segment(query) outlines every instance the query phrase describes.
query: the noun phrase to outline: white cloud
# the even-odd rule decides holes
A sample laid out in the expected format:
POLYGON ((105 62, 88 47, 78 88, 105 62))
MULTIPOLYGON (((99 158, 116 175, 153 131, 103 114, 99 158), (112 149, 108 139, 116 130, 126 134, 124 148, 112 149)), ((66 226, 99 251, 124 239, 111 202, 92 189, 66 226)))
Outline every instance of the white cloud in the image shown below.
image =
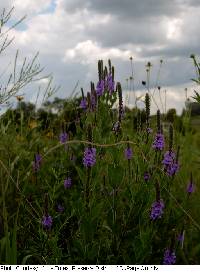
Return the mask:
POLYGON ((106 60, 110 58, 113 59, 117 58, 119 59, 126 60, 131 56, 131 52, 128 50, 124 50, 124 51, 117 48, 103 48, 98 45, 98 43, 94 42, 91 40, 86 40, 88 41, 81 42, 76 45, 75 48, 71 49, 67 49, 65 54, 64 61, 66 62, 69 60, 73 60, 77 62, 81 62, 83 64, 88 64, 93 63, 98 61, 98 59, 104 59, 106 60))
POLYGON ((25 14, 28 10, 29 13, 35 12, 42 12, 40 11, 44 10, 51 4, 52 0, 14 0, 13 3, 14 8, 15 6, 16 11, 23 13, 24 12, 25 14))
POLYGON ((22 16, 26 15, 26 14, 30 16, 31 15, 34 13, 42 12, 44 10, 52 3, 52 0, 1 0, 0 5, 0 9, 1 11, 4 7, 7 11, 10 9, 13 7, 14 7, 15 11, 13 15, 16 16, 22 16))
MULTIPOLYGON (((116 80, 121 81, 130 76, 130 68, 129 57, 134 56, 134 75, 140 83, 135 84, 137 89, 141 88, 141 81, 145 79, 145 64, 149 61, 153 62, 152 76, 154 80, 157 68, 155 64, 161 59, 166 60, 160 79, 160 85, 170 86, 188 82, 194 73, 191 61, 188 57, 192 53, 200 53, 200 36, 197 35, 200 21, 200 7, 197 0, 161 1, 157 0, 141 1, 132 0, 116 1, 109 0, 110 6, 100 4, 107 2, 102 0, 51 0, 0 0, 0 9, 15 5, 15 19, 27 14, 23 28, 11 31, 15 38, 13 45, 7 51, 7 55, 1 56, 1 67, 4 68, 18 47, 24 56, 31 57, 39 50, 41 65, 46 67, 46 71, 53 73, 59 84, 63 86, 59 94, 65 96, 69 95, 78 79, 82 87, 89 86, 90 80, 94 80, 96 74, 96 62, 99 58, 106 60, 110 58, 116 66, 116 80), (52 9, 52 2, 55 3, 52 9)), ((182 101, 178 87, 174 88, 168 87, 169 100, 180 109, 182 101)))
POLYGON ((175 19, 169 21, 168 23, 167 38, 171 40, 180 40, 181 36, 181 29, 183 21, 183 20, 179 18, 175 18, 175 19))

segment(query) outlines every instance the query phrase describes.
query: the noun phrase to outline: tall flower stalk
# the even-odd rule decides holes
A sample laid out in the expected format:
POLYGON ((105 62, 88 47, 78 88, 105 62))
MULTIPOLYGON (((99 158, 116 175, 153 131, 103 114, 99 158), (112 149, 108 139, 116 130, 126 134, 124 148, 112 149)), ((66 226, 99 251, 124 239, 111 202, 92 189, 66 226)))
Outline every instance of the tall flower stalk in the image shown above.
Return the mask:
POLYGON ((150 219, 153 220, 153 221, 158 219, 162 217, 164 207, 165 207, 163 200, 161 200, 160 195, 160 186, 158 182, 157 181, 155 185, 156 189, 156 201, 154 202, 153 203, 151 208, 150 219))
MULTIPOLYGON (((90 187, 91 171, 91 167, 95 165, 96 161, 96 149, 91 146, 93 145, 89 144, 87 148, 85 148, 84 154, 83 163, 87 170, 87 175, 85 187, 85 197, 86 209, 88 209, 90 196, 90 187)), ((92 129, 91 125, 88 125, 88 141, 91 142, 92 142, 92 129)))
POLYGON ((180 146, 178 146, 177 154, 175 156, 175 153, 173 151, 173 129, 172 125, 170 125, 169 130, 169 150, 166 152, 165 152, 163 161, 162 162, 164 166, 164 170, 168 176, 173 176, 178 172, 179 168, 178 158, 179 154, 180 146))
POLYGON ((42 157, 39 151, 39 147, 37 148, 37 152, 34 156, 33 167, 33 172, 35 173, 36 183, 37 185, 38 177, 38 173, 41 167, 42 161, 42 157))
MULTIPOLYGON (((125 157, 128 161, 128 169, 129 179, 129 183, 131 180, 131 165, 130 163, 132 162, 130 162, 132 158, 133 154, 133 152, 130 146, 129 142, 127 143, 127 147, 124 152, 125 157)), ((128 138, 127 136, 127 141, 129 141, 129 136, 128 138)))
POLYGON ((96 93, 98 97, 101 97, 104 93, 104 87, 105 83, 103 77, 104 79, 103 64, 103 60, 99 60, 98 63, 98 70, 99 80, 96 86, 96 93))
POLYGON ((82 87, 81 90, 82 98, 80 104, 80 108, 84 110, 85 112, 87 108, 87 101, 84 95, 84 92, 82 87))
POLYGON ((174 245, 175 247, 175 234, 173 234, 173 237, 172 235, 171 240, 170 247, 166 248, 164 253, 163 262, 164 265, 172 265, 176 263, 176 256, 174 248, 175 249, 174 245))
POLYGON ((60 135, 59 136, 59 140, 61 144, 64 144, 64 146, 65 152, 67 148, 66 143, 68 139, 69 136, 68 135, 66 132, 64 122, 62 125, 62 129, 60 135))
POLYGON ((146 144, 147 144, 149 139, 149 135, 151 131, 149 119, 150 117, 150 97, 148 93, 146 93, 145 98, 145 103, 146 119, 146 144))
POLYGON ((164 148, 164 138, 163 134, 161 130, 161 123, 160 110, 158 110, 157 113, 157 133, 154 140, 153 144, 153 148, 157 151, 162 151, 164 148))
POLYGON ((53 220, 51 216, 49 215, 48 208, 48 195, 46 192, 45 197, 45 201, 44 210, 44 214, 42 218, 42 224, 45 229, 50 230, 52 226, 53 222, 53 220))
POLYGON ((194 186, 192 171, 190 175, 190 180, 187 186, 187 190, 188 196, 188 198, 191 194, 192 193, 195 191, 195 184, 194 186))
POLYGON ((97 121, 97 111, 96 111, 98 107, 98 105, 97 94, 95 90, 95 86, 93 82, 92 81, 90 85, 91 85, 90 101, 90 107, 92 112, 94 112, 94 125, 96 125, 97 121))
POLYGON ((164 148, 165 143, 164 138, 163 131, 162 133, 161 119, 160 110, 158 110, 157 113, 157 132, 154 139, 152 147, 156 152, 155 155, 154 163, 158 163, 158 162, 160 163, 161 152, 164 148))

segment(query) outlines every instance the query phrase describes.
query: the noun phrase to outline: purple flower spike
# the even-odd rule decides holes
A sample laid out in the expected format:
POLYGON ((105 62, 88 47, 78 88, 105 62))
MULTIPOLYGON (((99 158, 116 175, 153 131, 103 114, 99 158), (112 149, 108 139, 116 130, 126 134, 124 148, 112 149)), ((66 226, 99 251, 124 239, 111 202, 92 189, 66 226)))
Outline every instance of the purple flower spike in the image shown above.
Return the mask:
POLYGON ((97 83, 96 90, 97 96, 102 96, 104 92, 104 82, 105 81, 101 80, 97 83))
POLYGON ((150 216, 151 220, 155 220, 162 217, 164 206, 164 202, 161 200, 157 201, 155 201, 152 205, 151 212, 150 216))
POLYGON ((164 156, 164 160, 161 162, 165 165, 166 169, 169 165, 171 165, 175 159, 175 153, 171 151, 167 151, 164 156))
POLYGON ((157 133, 155 137, 155 139, 153 143, 153 148, 156 150, 161 150, 159 151, 163 150, 164 146, 164 138, 163 134, 159 133, 157 133))
POLYGON ((176 260, 176 257, 175 252, 170 250, 171 249, 166 249, 164 255, 163 264, 166 265, 171 265, 175 264, 176 260))
POLYGON ((63 133, 60 133, 59 139, 61 143, 65 143, 67 141, 68 137, 67 133, 65 132, 61 132, 63 133))
POLYGON ((80 104, 80 108, 82 108, 84 110, 88 109, 87 108, 87 102, 85 98, 81 100, 80 104))
POLYGON ((36 161, 41 163, 42 159, 42 156, 40 154, 36 154, 35 157, 35 159, 36 161))
POLYGON ((92 93, 90 98, 91 106, 91 110, 94 111, 95 111, 96 105, 96 99, 94 94, 92 93))
POLYGON ((175 175, 178 171, 180 167, 178 163, 179 162, 175 162, 175 153, 172 151, 167 151, 164 156, 164 158, 162 162, 164 165, 165 170, 168 175, 171 176, 175 175))
POLYGON ((85 167, 93 167, 91 166, 95 165, 96 161, 96 149, 94 148, 86 148, 84 152, 84 154, 83 163, 85 167))
POLYGON ((150 134, 154 131, 153 130, 152 128, 148 128, 146 129, 148 134, 150 134))
POLYGON ((178 235, 177 239, 182 245, 184 241, 184 239, 185 235, 184 237, 185 233, 184 231, 178 235))
POLYGON ((109 75, 107 77, 107 87, 110 94, 112 94, 114 92, 115 86, 115 82, 113 80, 112 75, 110 72, 109 75))
POLYGON ((132 158, 133 154, 132 149, 129 147, 130 148, 126 148, 124 154, 126 159, 129 160, 132 158))
POLYGON ((65 189, 67 189, 71 187, 72 183, 72 179, 69 177, 67 177, 64 181, 64 185, 65 189))
POLYGON ((64 207, 60 204, 58 204, 56 210, 58 211, 56 212, 62 213, 64 211, 64 207))
POLYGON ((169 165, 167 169, 167 173, 169 176, 173 176, 174 175, 179 171, 180 167, 178 163, 174 163, 170 165, 169 165))
POLYGON ((187 189, 188 194, 190 194, 194 192, 195 190, 195 186, 193 182, 191 180, 188 184, 187 189))
POLYGON ((45 227, 43 228, 50 229, 51 229, 53 221, 51 216, 49 215, 45 215, 47 216, 43 216, 42 223, 42 225, 45 227))
POLYGON ((150 179, 150 174, 147 172, 144 173, 144 178, 145 182, 149 181, 150 179))
POLYGON ((42 156, 39 154, 35 154, 35 159, 33 163, 33 170, 34 172, 38 172, 40 168, 42 161, 42 156))

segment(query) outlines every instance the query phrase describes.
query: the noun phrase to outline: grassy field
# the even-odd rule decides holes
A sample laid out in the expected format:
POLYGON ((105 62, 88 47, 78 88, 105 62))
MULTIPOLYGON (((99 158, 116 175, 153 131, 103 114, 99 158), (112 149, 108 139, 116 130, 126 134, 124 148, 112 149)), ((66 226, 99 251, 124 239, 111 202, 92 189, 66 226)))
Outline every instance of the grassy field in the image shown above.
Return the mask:
POLYGON ((166 116, 158 112, 156 117, 150 115, 151 94, 146 95, 146 109, 142 112, 138 109, 124 111, 121 85, 114 83, 112 71, 102 74, 100 68, 99 75, 99 84, 91 86, 91 93, 82 94, 82 98, 64 101, 58 115, 50 112, 29 110, 19 101, 18 110, 9 110, 0 118, 0 178, 1 182, 0 195, 0 264, 175 264, 199 264, 200 260, 200 198, 199 185, 200 173, 199 168, 200 164, 199 117, 190 119, 187 114, 181 117, 176 117, 172 123, 166 121, 166 116), (115 102, 118 106, 116 110, 111 109, 115 102))

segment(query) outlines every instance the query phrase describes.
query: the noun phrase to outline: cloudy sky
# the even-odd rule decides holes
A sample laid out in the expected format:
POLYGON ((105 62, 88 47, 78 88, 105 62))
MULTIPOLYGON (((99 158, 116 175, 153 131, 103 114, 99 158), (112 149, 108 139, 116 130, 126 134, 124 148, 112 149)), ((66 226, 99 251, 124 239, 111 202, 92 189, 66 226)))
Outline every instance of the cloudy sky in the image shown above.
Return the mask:
MULTIPOLYGON (((30 57, 39 50, 39 60, 46 73, 53 73, 55 84, 62 86, 56 96, 66 97, 71 93, 78 80, 79 82, 77 93, 82 86, 87 93, 91 81, 97 81, 97 60, 102 58, 106 62, 109 57, 116 68, 116 80, 122 83, 126 103, 134 104, 133 89, 127 99, 127 80, 131 75, 130 55, 133 57, 133 65, 134 87, 136 96, 146 93, 142 89, 141 81, 146 79, 146 65, 149 60, 152 64, 150 80, 150 84, 153 88, 156 83, 161 86, 161 93, 167 92, 167 108, 176 107, 180 113, 184 104, 185 96, 184 88, 188 87, 188 95, 192 95, 194 90, 200 89, 190 79, 195 77, 195 70, 191 59, 189 58, 191 54, 200 55, 200 37, 199 33, 200 17, 200 0, 86 0, 0 0, 0 10, 14 6, 13 21, 27 14, 26 20, 11 33, 15 38, 14 42, 1 56, 1 68, 11 61, 17 49, 21 52, 21 58, 25 56, 30 57), (163 62, 160 72, 158 72, 161 58, 163 62)), ((37 91, 30 85, 26 90, 26 99, 34 101, 37 91)), ((156 89, 154 98, 159 102, 156 89)))

